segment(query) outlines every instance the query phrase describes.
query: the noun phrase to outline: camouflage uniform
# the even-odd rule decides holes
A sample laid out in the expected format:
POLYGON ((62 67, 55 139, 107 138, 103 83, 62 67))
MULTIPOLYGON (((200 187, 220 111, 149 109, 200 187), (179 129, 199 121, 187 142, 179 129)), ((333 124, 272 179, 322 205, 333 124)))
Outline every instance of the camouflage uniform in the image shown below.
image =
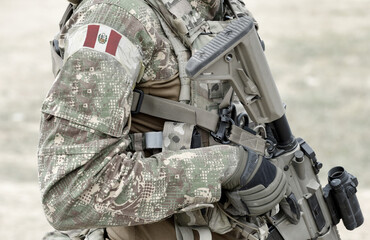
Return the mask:
MULTIPOLYGON (((39 165, 39 178, 42 195, 42 201, 47 218, 53 227, 62 230, 114 226, 131 226, 158 222, 187 209, 195 209, 202 204, 211 204, 219 201, 221 194, 221 182, 231 176, 237 168, 241 152, 236 146, 216 145, 194 149, 175 144, 187 128, 191 129, 195 127, 180 123, 174 126, 176 130, 164 140, 164 151, 152 155, 139 151, 128 151, 128 146, 132 143, 128 133, 162 130, 164 121, 141 115, 131 116, 132 91, 135 87, 143 89, 147 93, 179 101, 180 92, 179 65, 172 45, 164 31, 157 13, 143 0, 84 0, 62 30, 59 41, 64 61, 56 79, 42 106, 41 134, 38 157, 39 165), (114 54, 106 49, 95 47, 87 47, 86 39, 90 26, 98 26, 119 35, 120 41, 115 50, 114 54)), ((214 110, 223 96, 223 85, 218 83, 209 83, 204 86, 192 85, 192 94, 190 103, 208 110, 214 110), (209 96, 214 96, 211 100, 207 100, 209 96)), ((191 0, 190 4, 197 15, 191 16, 196 24, 199 19, 212 20, 220 7, 217 0, 204 1, 200 0, 191 0)), ((185 39, 190 35, 185 30, 179 36, 188 48, 193 40, 185 39)), ((172 10, 170 5, 177 1, 162 0, 163 5, 172 10)), ((101 35, 97 42, 106 44, 105 35, 101 35)))

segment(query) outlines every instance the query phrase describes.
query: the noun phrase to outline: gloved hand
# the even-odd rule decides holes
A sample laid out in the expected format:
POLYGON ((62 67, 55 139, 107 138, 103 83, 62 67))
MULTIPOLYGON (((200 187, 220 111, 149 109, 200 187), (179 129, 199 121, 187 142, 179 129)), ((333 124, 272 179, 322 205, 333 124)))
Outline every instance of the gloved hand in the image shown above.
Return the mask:
POLYGON ((240 147, 241 160, 240 160, 239 165, 234 173, 222 183, 222 186, 227 199, 239 214, 237 215, 244 215, 255 216, 264 214, 272 209, 283 200, 285 196, 289 194, 287 180, 282 170, 276 167, 262 156, 260 156, 251 150, 240 147))

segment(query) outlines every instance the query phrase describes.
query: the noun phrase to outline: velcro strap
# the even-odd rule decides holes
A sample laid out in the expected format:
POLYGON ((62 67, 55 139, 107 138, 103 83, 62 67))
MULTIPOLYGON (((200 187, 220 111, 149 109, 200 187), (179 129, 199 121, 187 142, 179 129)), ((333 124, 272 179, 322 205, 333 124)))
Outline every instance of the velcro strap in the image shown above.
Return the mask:
POLYGON ((162 148, 162 144, 163 132, 149 132, 145 133, 145 143, 146 149, 160 149, 162 148))
POLYGON ((142 151, 148 149, 162 149, 162 146, 163 132, 148 132, 146 133, 139 133, 129 134, 129 136, 131 140, 131 142, 127 149, 129 151, 142 151))

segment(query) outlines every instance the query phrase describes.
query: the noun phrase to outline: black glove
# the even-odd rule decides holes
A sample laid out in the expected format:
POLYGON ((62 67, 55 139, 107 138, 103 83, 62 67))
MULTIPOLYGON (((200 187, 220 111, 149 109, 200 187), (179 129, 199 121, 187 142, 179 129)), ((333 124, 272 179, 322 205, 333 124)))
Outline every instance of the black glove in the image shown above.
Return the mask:
POLYGON ((241 151, 241 156, 238 168, 236 170, 232 176, 225 180, 222 184, 227 199, 239 214, 238 215, 244 215, 254 216, 261 215, 271 210, 285 198, 289 193, 287 181, 285 174, 268 160, 263 157, 258 155, 251 150, 240 147, 241 151))

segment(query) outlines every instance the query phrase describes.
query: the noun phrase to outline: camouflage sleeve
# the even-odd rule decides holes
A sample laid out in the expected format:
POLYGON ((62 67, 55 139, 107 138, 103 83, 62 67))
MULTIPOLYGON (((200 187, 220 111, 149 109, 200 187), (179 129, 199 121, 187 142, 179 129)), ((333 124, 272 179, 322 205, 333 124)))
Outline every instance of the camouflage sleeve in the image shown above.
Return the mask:
MULTIPOLYGON (((83 17, 83 23, 76 22, 67 35, 65 49, 65 62, 42 106, 41 134, 38 157, 39 161, 39 178, 42 195, 42 201, 48 221, 57 229, 61 230, 92 227, 142 224, 159 221, 186 207, 201 203, 217 202, 221 194, 221 181, 235 171, 239 156, 238 148, 229 146, 218 146, 189 150, 163 152, 146 158, 138 152, 132 154, 125 151, 130 141, 128 137, 132 90, 139 75, 141 66, 150 52, 146 52, 150 47, 152 38, 139 26, 134 34, 143 34, 135 38, 106 19, 94 19, 78 14, 83 17), (78 39, 83 39, 82 44, 86 43, 86 37, 80 38, 87 35, 89 23, 103 25, 110 31, 117 31, 124 40, 124 47, 118 46, 116 54, 107 53, 105 49, 74 45, 78 39), (137 47, 139 41, 142 48, 137 47)), ((118 7, 109 6, 109 11, 118 11, 118 7)), ((137 19, 132 19, 128 23, 137 23, 137 19)), ((102 11, 103 5, 94 10, 102 11)), ((105 41, 103 35, 101 41, 105 41)))

